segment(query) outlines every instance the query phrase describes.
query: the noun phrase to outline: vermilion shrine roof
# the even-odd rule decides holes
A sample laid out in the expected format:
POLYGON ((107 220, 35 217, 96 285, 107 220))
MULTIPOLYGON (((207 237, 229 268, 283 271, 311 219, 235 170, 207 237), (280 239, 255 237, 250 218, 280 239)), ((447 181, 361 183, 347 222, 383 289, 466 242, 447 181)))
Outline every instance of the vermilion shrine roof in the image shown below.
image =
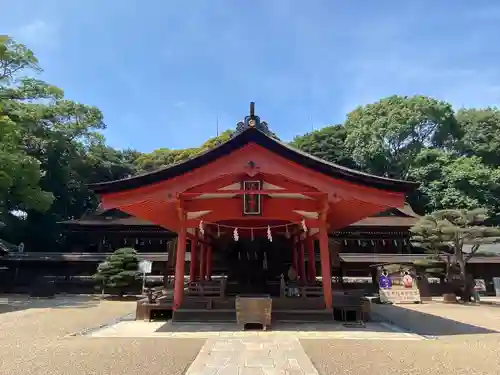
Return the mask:
POLYGON ((250 116, 245 117, 245 122, 238 123, 236 134, 227 141, 205 152, 199 154, 187 160, 160 169, 155 171, 119 180, 88 185, 92 190, 99 194, 113 193, 133 189, 177 177, 228 155, 250 143, 256 144, 288 160, 330 177, 339 179, 392 192, 407 193, 416 189, 418 183, 382 177, 347 168, 324 160, 292 147, 272 136, 267 129, 267 124, 260 121, 259 117, 254 115, 252 105, 250 116))

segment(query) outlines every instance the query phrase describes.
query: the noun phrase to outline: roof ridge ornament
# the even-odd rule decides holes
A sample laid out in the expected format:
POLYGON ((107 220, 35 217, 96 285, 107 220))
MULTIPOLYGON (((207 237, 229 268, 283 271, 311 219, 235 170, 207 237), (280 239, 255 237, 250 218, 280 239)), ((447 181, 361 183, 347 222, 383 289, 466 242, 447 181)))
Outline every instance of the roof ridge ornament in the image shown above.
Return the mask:
POLYGON ((244 121, 237 123, 235 135, 241 133, 246 130, 250 128, 254 128, 268 135, 272 136, 268 126, 267 122, 263 121, 261 123, 260 117, 255 115, 255 102, 250 102, 250 106, 249 115, 245 117, 244 121))

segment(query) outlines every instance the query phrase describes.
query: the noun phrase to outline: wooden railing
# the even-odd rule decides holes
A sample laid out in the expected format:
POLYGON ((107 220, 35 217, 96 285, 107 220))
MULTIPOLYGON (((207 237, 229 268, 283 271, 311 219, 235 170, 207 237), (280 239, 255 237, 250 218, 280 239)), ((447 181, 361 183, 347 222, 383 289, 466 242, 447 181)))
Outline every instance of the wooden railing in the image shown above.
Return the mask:
POLYGON ((281 297, 287 297, 291 296, 291 298, 296 298, 294 297, 303 298, 319 298, 324 296, 323 287, 319 285, 301 285, 299 284, 294 286, 290 285, 285 285, 281 290, 281 297))
POLYGON ((197 281, 188 283, 187 289, 187 293, 189 296, 204 297, 224 297, 225 291, 226 279, 222 279, 217 281, 197 281))

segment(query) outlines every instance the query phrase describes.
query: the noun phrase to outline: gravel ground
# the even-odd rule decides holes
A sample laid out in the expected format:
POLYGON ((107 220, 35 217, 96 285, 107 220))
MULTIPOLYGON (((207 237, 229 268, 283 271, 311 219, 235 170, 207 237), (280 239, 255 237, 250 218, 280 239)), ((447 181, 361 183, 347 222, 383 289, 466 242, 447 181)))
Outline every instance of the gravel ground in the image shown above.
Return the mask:
MULTIPOLYGON (((110 374, 173 375, 182 374, 193 361, 205 340, 201 339, 150 339, 92 338, 84 336, 70 336, 71 334, 112 322, 118 318, 134 312, 135 302, 103 302, 86 297, 73 297, 34 301, 22 297, 10 298, 7 305, 0 295, 0 375, 75 375, 110 374)), ((443 335, 437 340, 407 341, 391 341, 304 339, 301 344, 321 375, 340 374, 372 375, 411 374, 453 375, 500 374, 500 333, 484 334, 443 335)), ((499 310, 473 310, 477 313, 473 318, 463 310, 457 310, 447 306, 444 311, 469 324, 480 316, 484 319, 498 321, 500 315, 493 314, 499 310)), ((428 309, 420 312, 436 314, 441 311, 441 306, 425 307, 416 305, 415 309, 428 309)), ((497 323, 482 324, 491 329, 497 323)))
POLYGON ((205 340, 187 339, 158 340, 146 339, 113 339, 91 338, 83 336, 67 336, 86 329, 95 328, 135 311, 135 302, 101 302, 85 297, 75 297, 64 299, 29 301, 24 297, 9 301, 9 307, 0 304, 0 375, 67 375, 114 374, 171 375, 182 374, 196 356, 205 340), (12 311, 13 304, 18 311, 1 313, 3 311, 12 311))
POLYGON ((419 375, 459 375, 463 374, 472 375, 496 375, 500 373, 500 335, 477 335, 440 340, 374 342, 376 341, 332 340, 300 340, 304 349, 321 375, 380 375, 404 374, 419 375))

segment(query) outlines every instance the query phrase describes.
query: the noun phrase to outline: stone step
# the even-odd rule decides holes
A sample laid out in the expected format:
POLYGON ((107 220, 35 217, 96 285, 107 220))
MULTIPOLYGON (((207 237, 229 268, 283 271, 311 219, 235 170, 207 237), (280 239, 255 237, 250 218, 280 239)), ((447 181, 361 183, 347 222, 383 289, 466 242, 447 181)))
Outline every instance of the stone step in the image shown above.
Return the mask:
POLYGON ((175 322, 232 322, 236 322, 236 313, 234 309, 221 309, 211 310, 189 309, 182 308, 174 311, 172 319, 175 322))
POLYGON ((325 310, 272 310, 272 320, 278 322, 282 321, 284 322, 288 321, 293 322, 322 322, 333 321, 333 313, 325 310))

